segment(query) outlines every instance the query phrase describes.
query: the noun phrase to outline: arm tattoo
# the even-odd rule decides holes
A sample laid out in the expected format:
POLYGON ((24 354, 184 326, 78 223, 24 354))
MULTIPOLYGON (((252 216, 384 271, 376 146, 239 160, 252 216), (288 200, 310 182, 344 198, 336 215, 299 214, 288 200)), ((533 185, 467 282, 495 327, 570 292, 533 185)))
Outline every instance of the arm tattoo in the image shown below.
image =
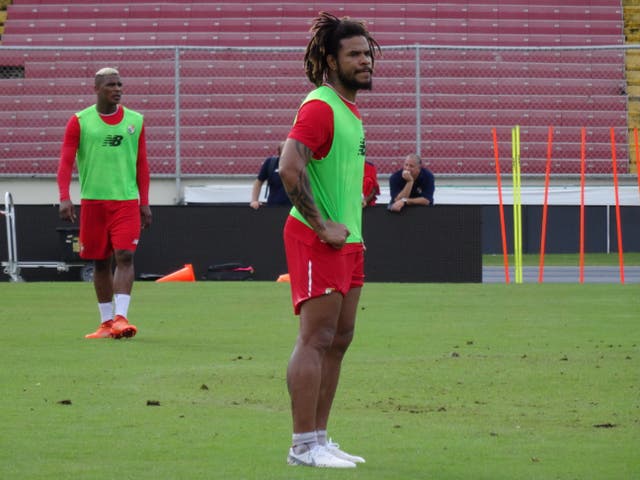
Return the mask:
MULTIPOLYGON (((300 213, 311 225, 315 230, 324 229, 324 225, 322 221, 321 216, 315 204, 313 197, 307 172, 305 167, 300 172, 295 184, 291 188, 286 191, 292 203, 300 213)), ((307 147, 299 142, 296 146, 301 157, 307 159, 307 164, 311 157, 312 153, 307 147)))

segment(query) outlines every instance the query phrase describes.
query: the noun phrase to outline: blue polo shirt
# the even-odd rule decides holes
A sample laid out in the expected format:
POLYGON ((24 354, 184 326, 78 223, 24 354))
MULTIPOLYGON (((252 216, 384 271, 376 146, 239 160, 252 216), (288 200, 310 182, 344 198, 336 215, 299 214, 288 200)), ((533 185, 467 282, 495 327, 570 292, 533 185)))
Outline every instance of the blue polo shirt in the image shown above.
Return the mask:
MULTIPOLYGON (((430 204, 434 204, 433 198, 435 189, 435 182, 434 175, 426 168, 422 167, 418 176, 414 182, 409 198, 414 198, 423 197, 429 200, 430 204)), ((389 179, 390 193, 391 203, 404 187, 406 185, 406 181, 402 178, 402 169, 392 174, 389 179)))
POLYGON ((267 181, 267 205, 291 205, 289 198, 283 186, 279 173, 279 157, 269 157, 264 161, 257 177, 260 182, 267 181), (276 168, 270 169, 270 165, 275 165, 276 168))

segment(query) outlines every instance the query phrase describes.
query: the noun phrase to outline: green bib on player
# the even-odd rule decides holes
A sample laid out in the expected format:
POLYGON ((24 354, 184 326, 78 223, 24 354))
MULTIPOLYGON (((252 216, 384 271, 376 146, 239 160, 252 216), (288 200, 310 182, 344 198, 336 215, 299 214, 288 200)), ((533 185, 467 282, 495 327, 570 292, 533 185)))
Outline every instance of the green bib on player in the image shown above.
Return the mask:
POLYGON ((138 198, 137 173, 138 143, 143 123, 143 116, 137 112, 122 107, 124 114, 122 121, 116 125, 108 125, 100 117, 94 105, 76 113, 80 126, 80 138, 76 161, 78 167, 81 195, 81 199, 104 200, 132 200, 138 198))
MULTIPOLYGON (((346 225, 350 233, 346 241, 348 243, 362 243, 362 189, 365 155, 365 142, 364 131, 361 119, 357 118, 332 88, 326 86, 322 86, 309 93, 304 102, 312 100, 321 100, 328 104, 333 112, 334 126, 333 141, 328 155, 320 160, 312 159, 307 165, 306 170, 309 178, 313 196, 316 205, 323 218, 346 225)), ((291 215, 309 226, 307 222, 294 206, 291 211, 291 215)))

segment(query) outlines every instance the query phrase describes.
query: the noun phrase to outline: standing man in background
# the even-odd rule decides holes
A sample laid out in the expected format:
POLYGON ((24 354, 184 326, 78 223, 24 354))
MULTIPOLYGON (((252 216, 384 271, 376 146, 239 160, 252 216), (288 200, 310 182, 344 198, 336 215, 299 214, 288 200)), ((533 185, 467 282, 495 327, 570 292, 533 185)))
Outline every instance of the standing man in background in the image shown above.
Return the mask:
POLYGON ((279 205, 286 205, 290 206, 291 204, 286 192, 283 187, 281 179, 279 175, 279 162, 284 142, 278 144, 277 155, 266 158, 263 163, 256 179, 253 184, 251 196, 250 207, 256 210, 262 205, 259 199, 261 189, 264 182, 267 181, 266 194, 266 202, 268 206, 279 205))
POLYGON ((115 68, 103 68, 96 73, 94 87, 97 97, 97 103, 72 116, 66 126, 57 176, 60 200, 59 213, 61 220, 76 222, 76 214, 69 190, 74 162, 77 162, 80 185, 81 208, 80 217, 80 258, 94 261, 94 284, 101 320, 100 326, 95 332, 85 335, 86 338, 123 338, 136 336, 137 328, 128 322, 127 316, 135 274, 133 256, 138 245, 141 229, 151 226, 152 216, 149 205, 150 174, 147 160, 143 116, 120 105, 122 84, 119 73, 115 68), (115 259, 115 271, 111 266, 115 259))
POLYGON ((322 12, 314 21, 311 30, 313 34, 305 53, 305 69, 308 78, 317 88, 309 94, 298 111, 294 125, 285 144, 280 162, 280 175, 293 206, 284 228, 284 239, 294 310, 299 316, 299 332, 287 371, 287 383, 291 401, 293 424, 292 444, 287 459, 290 465, 337 468, 354 467, 365 459, 345 452, 327 436, 327 423, 338 383, 342 360, 353 338, 357 308, 364 279, 364 254, 361 224, 363 176, 365 157, 365 139, 361 116, 355 104, 357 90, 371 90, 375 53, 380 48, 363 23, 322 12))

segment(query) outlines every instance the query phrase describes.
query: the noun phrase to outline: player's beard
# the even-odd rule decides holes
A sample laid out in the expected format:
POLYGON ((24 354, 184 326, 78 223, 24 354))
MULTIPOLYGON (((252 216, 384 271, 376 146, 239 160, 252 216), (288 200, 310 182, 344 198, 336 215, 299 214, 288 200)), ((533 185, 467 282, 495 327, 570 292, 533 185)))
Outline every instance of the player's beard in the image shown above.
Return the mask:
POLYGON ((369 80, 365 82, 358 81, 356 78, 356 73, 354 73, 350 76, 345 75, 344 71, 341 68, 339 64, 337 70, 337 75, 340 82, 343 86, 349 89, 354 90, 372 90, 372 75, 370 74, 369 80))

